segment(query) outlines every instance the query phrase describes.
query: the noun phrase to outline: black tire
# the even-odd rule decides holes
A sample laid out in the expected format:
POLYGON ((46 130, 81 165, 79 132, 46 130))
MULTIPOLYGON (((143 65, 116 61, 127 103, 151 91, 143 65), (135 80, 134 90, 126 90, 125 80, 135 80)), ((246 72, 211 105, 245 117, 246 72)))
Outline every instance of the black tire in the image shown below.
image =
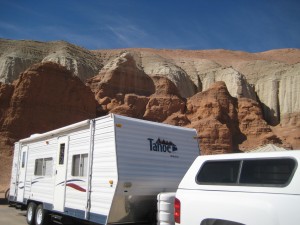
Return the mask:
POLYGON ((5 193, 5 199, 8 201, 9 200, 10 188, 8 188, 5 193))
POLYGON ((43 209, 43 205, 41 204, 37 206, 35 216, 35 225, 45 225, 49 224, 50 220, 49 216, 46 210, 43 209))
POLYGON ((29 225, 35 225, 35 215, 37 206, 34 202, 30 202, 28 205, 26 215, 26 220, 29 225))
POLYGON ((5 193, 5 197, 6 201, 9 205, 11 204, 9 199, 10 193, 10 188, 8 188, 5 193))

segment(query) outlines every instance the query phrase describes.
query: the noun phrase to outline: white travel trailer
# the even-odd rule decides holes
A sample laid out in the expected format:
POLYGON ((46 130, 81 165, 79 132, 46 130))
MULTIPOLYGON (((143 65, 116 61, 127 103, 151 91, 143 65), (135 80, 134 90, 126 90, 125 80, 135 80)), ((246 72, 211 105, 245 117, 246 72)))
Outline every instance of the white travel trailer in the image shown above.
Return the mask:
POLYGON ((104 117, 84 121, 42 134, 37 134, 19 141, 15 145, 9 201, 27 206, 27 223, 32 224, 46 224, 50 218, 60 220, 64 218, 74 218, 101 224, 112 224, 137 222, 155 219, 157 194, 164 192, 175 192, 179 183, 191 164, 199 154, 199 149, 196 130, 146 121, 111 114, 104 117))

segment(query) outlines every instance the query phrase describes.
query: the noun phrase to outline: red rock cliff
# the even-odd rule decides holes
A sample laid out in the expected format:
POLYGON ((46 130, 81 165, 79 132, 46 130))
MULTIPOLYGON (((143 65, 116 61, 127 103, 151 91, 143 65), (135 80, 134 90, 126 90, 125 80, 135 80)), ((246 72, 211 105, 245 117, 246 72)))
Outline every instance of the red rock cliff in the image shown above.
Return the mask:
POLYGON ((0 147, 1 159, 5 163, 1 163, 0 176, 1 183, 7 183, 9 179, 11 160, 11 152, 13 143, 18 140, 29 136, 35 133, 41 133, 74 123, 89 118, 94 118, 96 115, 96 102, 93 94, 90 89, 81 82, 78 77, 73 76, 70 72, 63 67, 55 63, 48 62, 34 65, 21 74, 20 78, 11 85, 0 85, 0 147))

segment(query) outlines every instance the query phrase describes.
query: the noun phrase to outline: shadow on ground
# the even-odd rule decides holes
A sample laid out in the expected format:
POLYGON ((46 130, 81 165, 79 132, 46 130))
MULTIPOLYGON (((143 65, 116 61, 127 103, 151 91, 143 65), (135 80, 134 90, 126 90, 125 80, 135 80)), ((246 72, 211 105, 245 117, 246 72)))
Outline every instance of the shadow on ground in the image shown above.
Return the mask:
POLYGON ((0 198, 0 205, 8 205, 7 199, 3 198, 0 198))

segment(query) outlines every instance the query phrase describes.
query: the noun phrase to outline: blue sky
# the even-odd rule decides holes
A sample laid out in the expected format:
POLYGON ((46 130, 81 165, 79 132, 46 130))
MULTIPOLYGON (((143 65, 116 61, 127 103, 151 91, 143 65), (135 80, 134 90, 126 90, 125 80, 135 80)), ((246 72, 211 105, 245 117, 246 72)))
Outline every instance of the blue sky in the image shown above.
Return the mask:
POLYGON ((300 0, 84 0, 0 0, 0 37, 10 39, 27 39, 45 41, 64 40, 89 49, 134 48, 132 47, 151 48, 182 49, 220 49, 239 50, 251 52, 257 52, 281 48, 300 48, 300 0))

